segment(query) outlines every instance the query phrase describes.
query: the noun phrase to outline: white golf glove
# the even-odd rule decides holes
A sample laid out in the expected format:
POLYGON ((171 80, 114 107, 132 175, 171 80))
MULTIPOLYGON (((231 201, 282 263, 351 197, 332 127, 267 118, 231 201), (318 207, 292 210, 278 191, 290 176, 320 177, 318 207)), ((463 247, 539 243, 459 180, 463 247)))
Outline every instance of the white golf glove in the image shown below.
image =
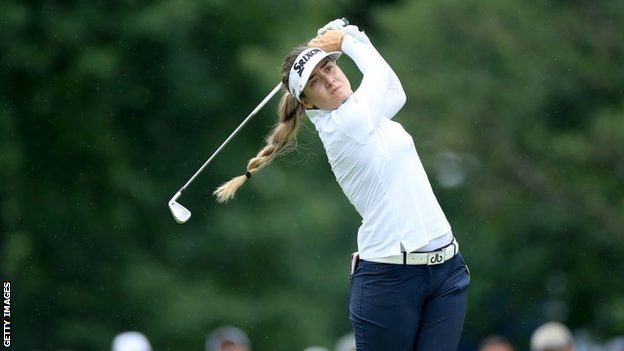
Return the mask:
POLYGON ((336 19, 328 23, 323 27, 319 29, 318 29, 317 33, 319 36, 323 34, 328 30, 341 30, 345 25, 344 21, 341 19, 336 19))
POLYGON ((358 41, 365 44, 371 44, 370 40, 363 31, 360 31, 358 27, 354 25, 348 25, 340 29, 343 32, 351 36, 358 41))
POLYGON ((317 35, 322 35, 328 30, 338 30, 343 32, 348 35, 352 36, 356 40, 365 44, 371 44, 370 40, 363 31, 360 31, 358 27, 354 25, 347 25, 347 27, 342 19, 337 19, 328 23, 317 31, 317 35))

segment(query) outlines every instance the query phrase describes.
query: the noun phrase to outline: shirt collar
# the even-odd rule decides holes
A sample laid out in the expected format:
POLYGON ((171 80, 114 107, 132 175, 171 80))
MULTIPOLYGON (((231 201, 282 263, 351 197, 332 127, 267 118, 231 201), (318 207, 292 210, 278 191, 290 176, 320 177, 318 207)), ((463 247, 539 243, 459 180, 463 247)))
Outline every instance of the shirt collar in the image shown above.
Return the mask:
POLYGON ((309 119, 316 125, 321 120, 329 114, 336 110, 328 110, 310 109, 306 109, 305 112, 309 119))
MULTIPOLYGON (((338 110, 340 107, 338 109, 332 110, 310 109, 306 109, 305 111, 307 116, 310 120, 315 125, 319 122, 325 117, 333 112, 338 110)), ((353 95, 351 95, 343 102, 341 106, 345 104, 350 100, 353 95)))

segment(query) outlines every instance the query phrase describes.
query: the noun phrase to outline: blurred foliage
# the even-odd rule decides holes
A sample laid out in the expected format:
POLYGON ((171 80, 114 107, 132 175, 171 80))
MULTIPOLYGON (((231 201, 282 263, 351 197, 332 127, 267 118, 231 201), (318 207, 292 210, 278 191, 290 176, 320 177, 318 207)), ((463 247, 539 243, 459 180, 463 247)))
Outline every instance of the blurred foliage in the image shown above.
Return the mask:
MULTIPOLYGON (((461 349, 472 349, 486 334, 503 333, 525 348, 531 330, 546 320, 557 319, 606 339, 624 330, 624 196, 624 42, 617 33, 624 32, 624 2, 483 0, 357 1, 171 1, 3 1, 0 13, 0 247, 2 279, 13 281, 13 345, 21 350, 50 349, 107 350, 115 334, 133 328, 146 334, 157 350, 201 350, 205 333, 222 324, 237 325, 249 333, 255 350, 297 350, 313 344, 329 346, 350 328, 346 305, 349 253, 354 251, 359 218, 338 187, 310 122, 306 122, 298 140, 299 148, 254 177, 231 204, 217 205, 209 194, 219 183, 244 172, 246 161, 256 153, 274 121, 277 99, 264 108, 179 199, 194 212, 191 220, 182 227, 173 221, 165 204, 278 81, 281 59, 291 48, 314 36, 317 28, 333 18, 346 16, 366 31, 403 81, 409 102, 396 118, 412 135, 472 272, 469 309, 461 349)), ((355 83, 360 79, 352 62, 340 60, 355 83)))

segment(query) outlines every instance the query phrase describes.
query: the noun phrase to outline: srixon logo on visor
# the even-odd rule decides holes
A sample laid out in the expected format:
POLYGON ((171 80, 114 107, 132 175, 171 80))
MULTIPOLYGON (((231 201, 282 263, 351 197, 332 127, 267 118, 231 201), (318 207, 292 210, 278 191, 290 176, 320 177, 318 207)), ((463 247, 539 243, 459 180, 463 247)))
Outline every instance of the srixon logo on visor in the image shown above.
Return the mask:
POLYGON ((301 77, 306 63, 310 60, 311 56, 312 57, 321 51, 323 51, 317 48, 312 50, 304 55, 300 60, 293 65, 293 69, 298 73, 299 77, 301 77))

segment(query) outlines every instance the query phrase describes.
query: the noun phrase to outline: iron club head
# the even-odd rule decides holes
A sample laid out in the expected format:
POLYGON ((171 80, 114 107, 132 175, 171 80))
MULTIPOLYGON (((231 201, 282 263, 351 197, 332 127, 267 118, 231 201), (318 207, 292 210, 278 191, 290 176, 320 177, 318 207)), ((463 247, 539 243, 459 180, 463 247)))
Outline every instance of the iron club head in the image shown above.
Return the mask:
POLYGON ((169 208, 176 222, 182 224, 188 221, 191 216, 191 212, 183 206, 176 201, 181 194, 179 191, 169 202, 169 208))

